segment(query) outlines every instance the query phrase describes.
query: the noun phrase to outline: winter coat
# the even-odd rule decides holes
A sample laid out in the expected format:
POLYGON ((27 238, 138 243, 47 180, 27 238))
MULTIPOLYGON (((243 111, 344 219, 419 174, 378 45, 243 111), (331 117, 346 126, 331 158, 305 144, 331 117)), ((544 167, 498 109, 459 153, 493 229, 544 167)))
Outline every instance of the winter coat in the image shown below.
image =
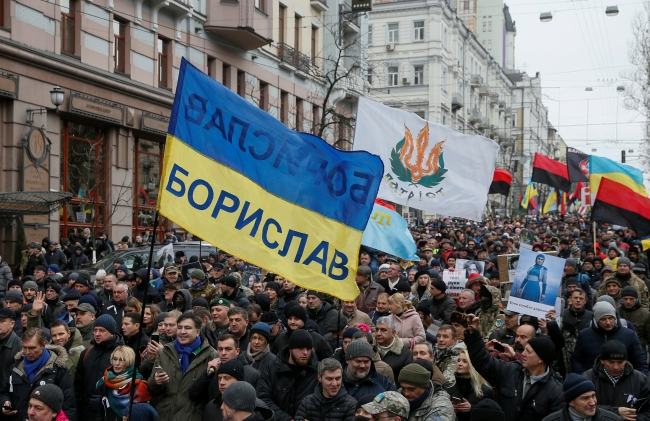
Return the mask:
POLYGON ((374 311, 373 311, 368 314, 372 322, 376 325, 378 319, 382 317, 390 317, 391 315, 390 311, 389 311, 385 313, 381 313, 376 310, 374 311))
POLYGON ((67 258, 63 251, 56 247, 53 252, 48 250, 45 254, 45 259, 49 265, 53 263, 58 265, 60 271, 66 270, 67 262, 67 258))
POLYGON ((432 297, 429 301, 429 305, 431 313, 433 320, 441 321, 444 323, 448 323, 452 312, 456 310, 456 303, 454 299, 445 294, 443 298, 439 299, 432 297))
POLYGON ((74 270, 81 269, 83 265, 88 265, 90 262, 89 258, 84 254, 83 253, 79 254, 75 252, 70 259, 69 264, 67 267, 70 270, 74 270))
MULTIPOLYGON (((378 352, 374 351, 372 361, 378 373, 382 374, 388 378, 392 382, 390 383, 396 384, 394 374, 392 368, 385 362, 381 358, 378 352)), ((345 363, 344 354, 343 355, 343 360, 342 365, 346 364, 345 363)), ((342 353, 342 348, 341 351, 342 353)))
POLYGON ((155 381, 155 370, 148 379, 149 392, 157 401, 156 408, 161 420, 170 421, 201 421, 207 401, 197 402, 190 400, 188 392, 190 387, 207 371, 208 362, 218 356, 217 352, 203 339, 198 353, 193 357, 184 375, 179 364, 179 354, 175 347, 173 342, 167 344, 157 352, 154 367, 161 366, 170 379, 168 383, 158 385, 155 381))
POLYGON ((288 421, 294 419, 298 407, 302 399, 311 393, 319 383, 317 376, 318 360, 313 353, 310 360, 300 373, 293 370, 298 368, 289 364, 289 349, 286 347, 281 350, 273 364, 267 366, 261 374, 257 389, 257 397, 263 401, 273 410, 278 421, 288 421))
POLYGON ((245 293, 241 288, 237 288, 234 293, 229 296, 222 294, 222 298, 226 298, 231 302, 244 309, 245 309, 251 304, 245 293))
POLYGON ((525 370, 519 361, 505 362, 496 358, 492 358, 486 349, 480 332, 472 332, 466 331, 464 336, 470 359, 475 368, 491 385, 499 390, 499 403, 505 414, 506 421, 516 421, 520 420, 533 421, 539 421, 552 412, 560 410, 563 406, 564 401, 562 383, 550 366, 546 375, 532 385, 524 397, 523 395, 525 376, 525 370))
POLYGON ((650 339, 650 312, 646 309, 642 308, 639 300, 638 299, 632 308, 628 309, 621 303, 618 313, 620 317, 626 319, 634 325, 637 334, 642 348, 645 352, 648 342, 650 339))
POLYGON ((641 371, 643 374, 648 375, 648 363, 645 352, 641 347, 638 337, 631 329, 622 327, 620 321, 617 321, 616 326, 610 331, 606 331, 599 327, 595 319, 591 326, 580 331, 576 343, 575 350, 571 357, 571 364, 573 372, 581 374, 592 368, 595 361, 601 354, 604 343, 611 340, 619 340, 626 346, 628 359, 635 369, 641 371))
POLYGON ((228 323, 222 326, 218 326, 212 321, 206 325, 202 327, 201 332, 202 336, 207 339, 209 343, 212 347, 216 349, 217 347, 218 338, 229 330, 229 325, 228 323))
POLYGON ((490 292, 492 299, 490 309, 485 309, 481 306, 475 314, 479 317, 481 330, 484 340, 487 341, 491 333, 503 326, 504 320, 504 316, 500 314, 501 296, 499 289, 490 285, 486 285, 485 288, 490 292))
MULTIPOLYGON (((463 377, 455 373, 455 382, 453 385, 449 384, 444 386, 450 397, 454 397, 467 400, 472 406, 472 407, 484 399, 491 399, 495 400, 494 393, 491 387, 486 384, 481 385, 482 396, 477 396, 471 384, 471 379, 463 377)), ((458 421, 469 421, 471 412, 460 412, 456 413, 458 421)))
POLYGON ((359 295, 355 300, 356 304, 358 310, 367 314, 375 310, 376 308, 377 296, 384 292, 384 288, 376 282, 371 281, 365 291, 361 291, 359 295))
MULTIPOLYGON (((609 411, 604 410, 599 408, 600 405, 597 406, 596 412, 594 416, 590 418, 589 417, 590 421, 622 421, 622 419, 617 415, 609 411)), ((574 421, 570 414, 567 405, 564 408, 549 415, 541 421, 574 421)))
POLYGON ((371 329, 371 333, 372 331, 373 335, 376 329, 374 324, 368 315, 356 308, 350 316, 346 315, 341 309, 341 314, 346 317, 347 317, 348 321, 346 327, 354 327, 358 324, 367 324, 371 329))
MULTIPOLYGON (((348 376, 346 366, 343 365, 342 382, 349 395, 357 400, 368 394, 375 395, 387 391, 395 391, 396 389, 392 381, 384 375, 377 371, 374 363, 371 363, 371 367, 367 376, 360 380, 352 379, 348 376)), ((308 417, 307 419, 311 421, 308 417)))
MULTIPOLYGON (((206 404, 215 399, 220 395, 218 376, 215 374, 210 375, 206 372, 203 372, 194 383, 191 384, 188 390, 188 396, 193 402, 206 404)), ((249 365, 246 357, 240 354, 238 358, 244 365, 244 381, 256 388, 260 377, 260 372, 249 365)))
POLYGON ((0 386, 0 398, 2 402, 10 401, 17 414, 11 417, 4 417, 5 420, 21 421, 27 419, 27 406, 32 392, 39 386, 45 384, 55 384, 63 391, 64 397, 62 408, 71 421, 76 421, 78 412, 75 400, 75 393, 72 380, 66 367, 67 359, 67 354, 64 348, 56 345, 46 345, 46 349, 50 354, 50 358, 36 374, 31 382, 24 370, 24 355, 22 351, 16 354, 9 375, 8 379, 4 380, 0 386))
POLYGON ((593 317, 593 312, 583 307, 582 310, 576 311, 572 307, 568 307, 562 311, 562 323, 570 323, 572 327, 579 331, 589 326, 590 323, 593 317))
POLYGON ((405 347, 412 350, 414 346, 419 343, 424 343, 426 338, 425 331, 420 318, 418 314, 414 308, 409 308, 400 315, 393 314, 392 317, 395 323, 396 330, 396 334, 402 341, 405 347))
POLYGON ((105 341, 97 344, 94 339, 90 342, 91 346, 82 352, 79 356, 79 361, 76 370, 74 381, 74 390, 77 403, 77 409, 79 414, 83 414, 84 420, 92 420, 97 418, 97 413, 103 411, 100 392, 96 389, 97 381, 102 378, 106 369, 111 365, 110 358, 111 354, 116 347, 124 344, 122 337, 117 334, 105 341))
POLYGON ((563 276, 561 283, 565 300, 568 298, 568 293, 566 290, 566 280, 570 278, 577 278, 580 284, 580 288, 586 292, 586 302, 585 307, 589 310, 591 310, 593 306, 593 295, 590 281, 588 275, 583 273, 575 273, 563 276))
POLYGON ((99 289, 101 290, 96 291, 97 294, 101 302, 97 304, 101 306, 113 300, 113 292, 107 290, 103 288, 99 289))
POLYGON ((201 287, 197 288, 191 286, 188 290, 190 294, 192 301, 196 299, 201 297, 206 299, 209 303, 218 294, 218 290, 208 282, 206 281, 201 287))
POLYGON ((27 263, 23 271, 23 276, 33 276, 35 268, 40 265, 47 267, 48 265, 43 253, 39 254, 38 256, 34 253, 30 253, 27 263))
MULTIPOLYGON (((215 399, 210 401, 206 406, 203 416, 203 421, 223 421, 222 410, 221 412, 222 396, 220 393, 215 399)), ((255 412, 252 416, 245 419, 244 421, 275 421, 275 416, 273 411, 262 401, 258 398, 255 399, 255 412)))
POLYGON ((5 343, 0 348, 0 378, 3 381, 8 378, 11 371, 11 367, 14 362, 15 356, 18 353, 22 351, 22 342, 20 338, 16 333, 12 331, 9 334, 3 342, 5 343))
POLYGON ((324 302, 323 307, 318 311, 314 311, 310 309, 307 313, 309 318, 317 323, 320 332, 328 332, 328 326, 330 323, 330 321, 335 321, 338 316, 338 312, 334 306, 330 303, 324 302))
POLYGON ((323 396, 322 389, 322 385, 318 384, 311 395, 306 396, 300 403, 297 410, 294 418, 300 418, 312 421, 353 421, 355 416, 355 412, 357 400, 348 394, 345 387, 340 387, 339 391, 337 395, 328 399, 323 396))
POLYGON ((396 336, 393 344, 390 350, 383 355, 380 353, 382 360, 390 366, 393 371, 396 386, 398 384, 399 374, 402 368, 413 362, 413 355, 411 351, 403 345, 403 342, 396 336))
POLYGON ((265 355, 262 359, 256 361, 251 358, 246 351, 246 358, 252 368, 253 368, 260 372, 260 376, 267 366, 272 365, 276 358, 276 356, 274 353, 270 352, 265 355))
POLYGON ((104 303, 101 309, 101 314, 107 314, 111 316, 115 320, 118 327, 121 328, 122 323, 122 319, 124 315, 124 304, 119 305, 113 300, 104 303))
POLYGON ((475 301, 467 310, 465 310, 459 307, 456 308, 456 311, 466 314, 472 314, 477 315, 480 308, 480 303, 479 301, 475 301))
POLYGON ((146 304, 157 304, 162 300, 160 295, 158 291, 148 282, 146 282, 146 288, 141 289, 142 285, 136 285, 131 291, 131 295, 140 301, 140 303, 144 303, 145 296, 146 294, 146 304))
MULTIPOLYGON (((456 421, 456 416, 448 393, 439 386, 437 386, 430 382, 430 393, 421 405, 415 409, 411 409, 408 419, 408 421, 456 421)), ((397 391, 401 394, 401 389, 397 391)))
MULTIPOLYGON (((629 407, 629 399, 633 397, 638 399, 650 397, 650 383, 647 377, 637 370, 635 370, 630 362, 626 363, 622 376, 614 386, 606 373, 607 372, 599 359, 592 369, 585 372, 584 375, 596 385, 596 395, 598 406, 601 409, 613 412, 618 414, 618 406, 629 407)), ((641 413, 637 413, 637 421, 646 421, 650 420, 650 407, 646 405, 641 413)))
MULTIPOLYGON (((78 326, 77 329, 82 339, 82 343, 85 348, 89 348, 94 338, 94 320, 92 323, 82 326, 78 326)), ((122 325, 117 325, 120 326, 122 325)))
POLYGON ((66 364, 71 377, 73 380, 75 378, 77 366, 79 361, 79 358, 81 354, 85 349, 82 342, 82 337, 78 330, 74 327, 70 327, 71 337, 68 341, 64 346, 68 354, 68 360, 66 364))
POLYGON ((5 291, 7 290, 7 286, 8 284, 13 278, 12 274, 11 269, 8 264, 4 261, 0 262, 0 292, 5 291))
POLYGON ((456 379, 455 375, 457 368, 458 357, 459 357, 461 351, 467 348, 464 342, 459 340, 459 341, 445 349, 436 353, 435 362, 444 376, 448 383, 448 385, 453 385, 456 379))
MULTIPOLYGON (((311 329, 305 329, 309 332, 313 340, 313 348, 319 361, 320 361, 333 355, 333 351, 330 345, 322 336, 311 329)), ((271 352, 277 355, 282 351, 282 349, 288 345, 290 336, 292 332, 291 330, 286 330, 286 331, 277 336, 271 347, 271 352)))
POLYGON ((599 297, 607 294, 606 286, 608 281, 613 278, 617 280, 621 283, 621 289, 628 285, 633 286, 637 291, 639 299, 641 302, 641 306, 646 309, 650 309, 650 302, 649 300, 650 294, 646 285, 645 282, 632 273, 629 273, 630 277, 620 275, 615 271, 611 276, 607 277, 601 284, 599 289, 598 296, 599 297))

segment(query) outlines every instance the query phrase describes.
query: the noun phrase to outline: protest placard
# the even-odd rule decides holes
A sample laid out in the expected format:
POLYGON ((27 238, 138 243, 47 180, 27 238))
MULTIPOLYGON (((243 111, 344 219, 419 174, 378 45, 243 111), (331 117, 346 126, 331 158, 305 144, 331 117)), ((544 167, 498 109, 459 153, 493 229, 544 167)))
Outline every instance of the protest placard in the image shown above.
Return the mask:
POLYGON ((457 259, 456 264, 456 270, 465 270, 465 277, 469 278, 470 274, 477 273, 483 277, 484 272, 485 262, 475 260, 457 259))
POLYGON ((443 280, 447 287, 446 294, 451 297, 454 298, 458 297, 460 292, 465 288, 465 284, 467 280, 465 274, 465 270, 443 270, 443 280))

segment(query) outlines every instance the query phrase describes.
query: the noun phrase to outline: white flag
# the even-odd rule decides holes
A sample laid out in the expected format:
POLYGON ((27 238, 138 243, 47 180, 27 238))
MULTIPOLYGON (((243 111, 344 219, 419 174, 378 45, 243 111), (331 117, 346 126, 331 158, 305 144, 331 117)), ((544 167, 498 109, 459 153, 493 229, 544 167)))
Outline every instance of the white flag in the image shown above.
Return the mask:
POLYGON ((359 102, 353 150, 365 150, 380 156, 384 164, 384 173, 377 197, 399 204, 440 214, 465 218, 477 221, 481 220, 495 168, 499 147, 493 140, 484 137, 460 133, 446 126, 428 122, 413 113, 388 107, 365 98, 359 98, 359 102))

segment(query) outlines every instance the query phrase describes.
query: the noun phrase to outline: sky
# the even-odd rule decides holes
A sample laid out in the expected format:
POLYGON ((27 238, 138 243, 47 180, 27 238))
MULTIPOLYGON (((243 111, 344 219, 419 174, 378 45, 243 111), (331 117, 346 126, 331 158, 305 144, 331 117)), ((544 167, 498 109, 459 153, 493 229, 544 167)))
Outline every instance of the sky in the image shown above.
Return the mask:
MULTIPOLYGON (((643 11, 643 2, 639 0, 628 0, 624 3, 619 0, 508 0, 507 4, 517 29, 515 44, 515 62, 517 70, 523 70, 533 77, 539 71, 541 76, 543 100, 549 111, 549 119, 569 146, 579 149, 586 153, 603 156, 621 162, 621 150, 626 149, 626 162, 643 170, 639 161, 645 118, 638 112, 624 109, 624 96, 617 92, 617 86, 624 86, 629 82, 622 76, 631 69, 628 55, 630 42, 633 38, 632 21, 637 14, 643 11), (612 17, 605 16, 605 8, 614 5, 619 7, 619 15, 612 17), (543 23, 539 19, 540 12, 550 12, 554 15, 552 21, 543 23), (585 91, 588 86, 593 91, 585 91)), ((650 188, 650 171, 646 170, 646 186, 650 188)))

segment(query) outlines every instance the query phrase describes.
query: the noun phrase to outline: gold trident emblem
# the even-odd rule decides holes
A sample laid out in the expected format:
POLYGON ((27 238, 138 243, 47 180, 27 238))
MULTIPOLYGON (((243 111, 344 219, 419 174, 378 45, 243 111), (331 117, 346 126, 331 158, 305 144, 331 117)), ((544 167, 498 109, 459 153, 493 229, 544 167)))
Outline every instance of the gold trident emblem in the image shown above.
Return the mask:
POLYGON ((387 214, 377 211, 376 211, 372 217, 371 219, 376 221, 378 225, 383 225, 390 226, 390 224, 391 216, 387 214), (385 220, 385 225, 384 223, 385 220))

